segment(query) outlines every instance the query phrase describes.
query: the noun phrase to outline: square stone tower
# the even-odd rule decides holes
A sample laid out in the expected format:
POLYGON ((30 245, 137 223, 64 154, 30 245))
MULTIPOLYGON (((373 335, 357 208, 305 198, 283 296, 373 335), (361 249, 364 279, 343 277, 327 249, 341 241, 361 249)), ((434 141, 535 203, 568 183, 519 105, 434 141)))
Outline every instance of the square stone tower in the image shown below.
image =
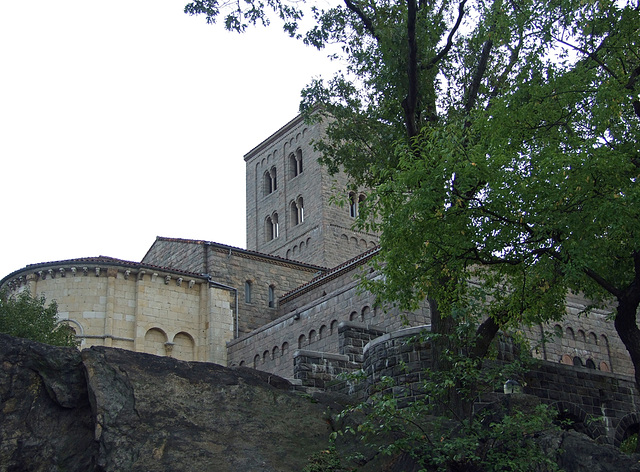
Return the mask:
POLYGON ((358 205, 366 196, 364 192, 347 192, 347 176, 343 174, 332 176, 318 162, 319 154, 313 150, 313 141, 321 138, 324 131, 323 123, 307 124, 299 115, 245 155, 246 169, 246 207, 247 249, 297 261, 329 268, 337 266, 377 245, 378 239, 377 235, 359 232, 352 229, 358 210, 358 205))

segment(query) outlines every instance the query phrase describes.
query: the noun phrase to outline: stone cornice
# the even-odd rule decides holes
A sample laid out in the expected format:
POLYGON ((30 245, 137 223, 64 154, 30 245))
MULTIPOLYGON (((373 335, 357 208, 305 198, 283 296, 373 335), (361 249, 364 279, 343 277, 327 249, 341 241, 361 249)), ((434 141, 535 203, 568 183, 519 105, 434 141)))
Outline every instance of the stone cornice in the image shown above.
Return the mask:
POLYGON ((302 115, 298 115, 291 120, 268 138, 245 154, 244 158, 245 162, 249 161, 259 153, 263 151, 283 137, 285 135, 301 125, 304 125, 304 120, 302 115))
POLYGON ((91 276, 96 277, 104 277, 115 276, 121 272, 125 280, 131 278, 140 280, 147 274, 153 281, 158 279, 166 285, 172 282, 180 287, 184 281, 191 287, 197 283, 207 283, 208 279, 204 275, 169 268, 127 261, 100 256, 92 258, 84 258, 27 265, 26 267, 10 274, 0 281, 0 288, 18 289, 29 282, 58 278, 91 276))

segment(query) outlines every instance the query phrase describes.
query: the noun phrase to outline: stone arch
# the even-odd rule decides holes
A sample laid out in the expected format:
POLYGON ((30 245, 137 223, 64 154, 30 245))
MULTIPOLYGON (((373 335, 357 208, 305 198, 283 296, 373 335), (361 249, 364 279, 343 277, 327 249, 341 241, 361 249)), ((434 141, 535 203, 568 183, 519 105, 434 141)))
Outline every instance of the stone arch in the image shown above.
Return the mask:
POLYGON ((584 344, 586 343, 586 339, 585 332, 581 329, 580 328, 577 332, 576 337, 576 341, 580 342, 584 344))
POLYGON ((335 333, 337 334, 338 321, 334 319, 335 320, 332 320, 329 326, 329 335, 331 335, 335 333))
POLYGON ((309 333, 309 344, 310 344, 314 343, 317 339, 317 335, 316 331, 312 329, 309 333))
POLYGON ((616 447, 620 447, 621 443, 626 439, 633 434, 640 434, 640 413, 634 412, 629 414, 628 414, 621 419, 616 428, 614 439, 614 444, 616 447))
POLYGON ((601 437, 606 437, 606 432, 603 427, 595 421, 590 421, 589 415, 580 407, 572 402, 559 401, 551 405, 558 410, 558 415, 554 422, 560 426, 563 430, 572 430, 583 433, 595 440, 601 437))
POLYGON ((359 317, 357 312, 356 311, 352 311, 349 316, 349 321, 358 321, 358 317, 359 317))
POLYGON ((65 320, 61 320, 57 323, 66 323, 69 327, 71 329, 75 332, 76 336, 83 336, 84 334, 84 330, 82 324, 77 321, 73 319, 63 319, 65 320))
POLYGON ((254 357, 253 364, 253 368, 256 369, 257 369, 260 361, 260 355, 258 354, 257 353, 254 357))
POLYGON ((272 359, 274 360, 279 357, 280 357, 279 348, 278 346, 274 346, 272 350, 272 359))
POLYGON ((298 348, 301 349, 305 346, 306 342, 306 336, 303 334, 301 334, 298 339, 298 348))
POLYGON ((599 365, 599 370, 603 372, 609 372, 611 371, 609 366, 606 361, 601 361, 599 365))
POLYGON ((178 332, 174 337, 173 342, 172 357, 180 360, 191 361, 195 360, 194 355, 195 347, 195 343, 193 337, 189 334, 185 332, 178 332))
POLYGON ((327 326, 324 324, 320 326, 318 338, 320 340, 326 338, 328 330, 327 326))
POLYGON ((370 317, 370 313, 371 311, 369 306, 364 306, 361 313, 361 320, 364 321, 370 317))
POLYGON ((577 367, 583 367, 584 365, 583 361, 582 360, 579 356, 574 356, 573 359, 573 365, 577 367))
POLYGON ((585 366, 589 369, 591 369, 596 370, 596 365, 592 358, 588 358, 585 364, 585 366))
POLYGON ((287 351, 288 353, 289 346, 288 342, 283 342, 282 346, 281 347, 281 356, 284 356, 287 351))
POLYGON ((166 333, 162 329, 154 327, 148 330, 145 335, 144 340, 144 352, 147 353, 162 356, 166 355, 166 343, 168 339, 166 333))
POLYGON ((567 354, 563 354, 561 358, 560 363, 566 365, 573 365, 573 360, 571 356, 567 354))
POLYGON ((270 360, 270 354, 269 350, 265 350, 262 355, 262 363, 265 363, 270 360))
POLYGON ((598 343, 596 334, 593 332, 591 332, 588 334, 587 341, 588 344, 597 345, 598 343))
POLYGON ((575 339, 576 339, 574 330, 570 327, 567 327, 565 331, 565 334, 568 340, 572 340, 575 341, 575 339))
POLYGON ((244 367, 245 365, 245 361, 243 360, 241 360, 239 364, 240 367, 244 367))

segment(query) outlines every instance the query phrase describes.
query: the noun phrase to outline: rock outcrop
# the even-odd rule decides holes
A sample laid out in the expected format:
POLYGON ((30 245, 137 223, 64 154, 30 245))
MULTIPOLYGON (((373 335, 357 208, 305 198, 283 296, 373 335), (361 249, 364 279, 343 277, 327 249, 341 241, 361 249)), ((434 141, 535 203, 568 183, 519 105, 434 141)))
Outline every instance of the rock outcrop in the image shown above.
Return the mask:
MULTIPOLYGON (((117 349, 94 347, 81 352, 72 348, 57 348, 0 334, 0 472, 51 472, 194 471, 301 472, 311 454, 327 448, 333 415, 344 407, 344 398, 325 395, 304 395, 294 392, 290 383, 284 379, 247 368, 227 368, 214 364, 183 361, 117 349)), ((544 450, 568 472, 589 472, 640 471, 639 456, 626 456, 611 446, 601 445, 576 432, 557 431, 538 439, 544 450)), ((361 459, 352 465, 362 472, 409 472, 421 469, 408 455, 382 456, 354 440, 338 445, 345 456, 358 451, 361 459)))
POLYGON ((0 335, 0 406, 2 413, 0 424, 0 470, 5 471, 235 471, 301 471, 310 454, 327 446, 330 429, 326 416, 327 405, 291 391, 291 384, 284 379, 244 368, 230 369, 214 364, 178 361, 173 359, 109 348, 90 348, 81 353, 74 349, 53 347, 0 335))

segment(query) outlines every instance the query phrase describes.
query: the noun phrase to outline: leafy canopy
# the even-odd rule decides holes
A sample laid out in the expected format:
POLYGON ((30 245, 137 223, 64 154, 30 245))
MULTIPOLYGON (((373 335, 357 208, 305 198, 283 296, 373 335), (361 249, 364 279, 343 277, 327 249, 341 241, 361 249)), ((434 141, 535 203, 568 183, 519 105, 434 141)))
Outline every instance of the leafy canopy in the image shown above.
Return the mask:
POLYGON ((269 8, 282 20, 286 31, 316 48, 338 46, 335 56, 346 68, 328 80, 316 79, 303 92, 302 109, 312 118, 325 119, 326 139, 316 144, 331 172, 346 171, 355 186, 371 189, 367 203, 361 207, 359 226, 381 233, 381 250, 376 264, 381 276, 366 284, 381 299, 411 308, 426 297, 431 307, 433 331, 447 333, 481 301, 488 319, 478 329, 480 357, 497 330, 521 323, 535 323, 564 315, 563 299, 568 289, 583 292, 596 301, 617 301, 616 326, 636 366, 640 367, 640 332, 634 318, 640 302, 640 206, 637 182, 640 172, 640 2, 611 0, 347 0, 324 7, 318 2, 255 1, 224 4, 214 0, 199 0, 186 6, 187 13, 205 13, 209 21, 226 14, 225 27, 241 32, 248 24, 267 23, 269 8), (301 21, 303 12, 311 16, 311 23, 301 21))
POLYGON ((47 306, 44 296, 37 298, 32 297, 26 290, 14 296, 9 295, 5 292, 0 293, 0 332, 13 336, 24 338, 43 343, 59 346, 77 346, 75 334, 66 324, 57 321, 57 306, 54 301, 47 306))

